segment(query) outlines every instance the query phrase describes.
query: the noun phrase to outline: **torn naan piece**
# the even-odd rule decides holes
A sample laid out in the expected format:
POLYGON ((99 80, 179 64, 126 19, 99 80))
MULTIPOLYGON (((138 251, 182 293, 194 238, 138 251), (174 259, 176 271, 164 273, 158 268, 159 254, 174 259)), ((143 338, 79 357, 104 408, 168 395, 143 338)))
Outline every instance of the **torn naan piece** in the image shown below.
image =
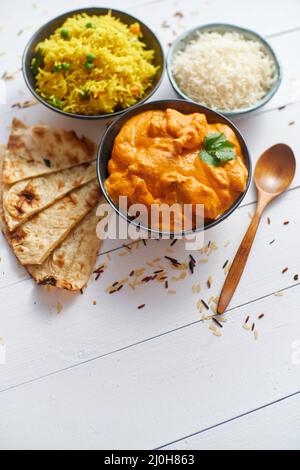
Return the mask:
POLYGON ((96 178, 96 166, 95 162, 85 163, 79 166, 48 175, 32 178, 18 182, 11 186, 3 186, 3 207, 4 215, 9 231, 13 231, 22 224, 69 193, 71 191, 86 184, 96 178))
POLYGON ((3 163, 3 184, 12 184, 22 180, 55 172, 82 164, 96 159, 96 145, 88 139, 84 137, 79 138, 74 131, 61 130, 52 128, 42 125, 38 125, 30 127, 17 119, 13 119, 12 128, 7 147, 8 152, 5 155, 3 163))
POLYGON ((6 147, 1 142, 0 144, 0 190, 1 192, 2 180, 2 167, 3 163, 4 155, 6 151, 6 147))
POLYGON ((22 265, 42 264, 55 249, 67 236, 72 230, 99 201, 101 193, 97 179, 78 189, 73 191, 63 198, 35 216, 26 222, 13 232, 6 234, 7 239, 13 250, 16 256, 22 265))
MULTIPOLYGON (((103 217, 97 217, 96 215, 98 204, 97 204, 70 233, 66 238, 49 256, 43 264, 39 265, 31 265, 25 266, 29 273, 38 284, 43 285, 49 285, 73 291, 78 291, 84 288, 88 282, 93 270, 98 252, 103 241, 97 235, 96 231, 98 222, 103 217)), ((6 224, 4 218, 1 201, 1 170, 2 158, 5 151, 5 147, 0 145, 0 218, 4 234, 8 240, 10 235, 6 224)))
POLYGON ((102 241, 97 236, 96 230, 99 219, 96 215, 98 204, 66 238, 59 247, 54 250, 42 265, 32 265, 26 266, 27 270, 38 284, 43 285, 48 285, 73 291, 78 291, 84 288, 87 284, 91 276, 102 241))

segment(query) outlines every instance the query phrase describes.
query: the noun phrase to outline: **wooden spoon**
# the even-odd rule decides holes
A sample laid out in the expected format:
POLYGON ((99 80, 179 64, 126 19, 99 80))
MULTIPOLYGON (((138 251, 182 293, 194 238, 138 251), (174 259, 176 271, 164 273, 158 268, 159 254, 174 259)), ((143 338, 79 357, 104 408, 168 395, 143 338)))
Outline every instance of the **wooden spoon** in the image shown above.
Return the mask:
POLYGON ((284 144, 277 144, 265 151, 257 162, 254 178, 258 193, 258 199, 256 212, 236 255, 222 290, 217 310, 219 314, 224 313, 232 298, 243 273, 260 221, 263 212, 270 202, 287 189, 290 185, 294 177, 296 168, 296 163, 294 154, 290 147, 284 144))

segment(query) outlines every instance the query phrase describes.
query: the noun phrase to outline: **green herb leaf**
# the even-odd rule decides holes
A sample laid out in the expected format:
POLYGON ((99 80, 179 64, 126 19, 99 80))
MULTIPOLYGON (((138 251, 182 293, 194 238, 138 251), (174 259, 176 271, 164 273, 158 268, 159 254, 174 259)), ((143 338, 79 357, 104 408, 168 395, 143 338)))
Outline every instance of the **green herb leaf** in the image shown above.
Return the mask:
POLYGON ((234 146, 231 142, 227 141, 226 142, 218 144, 211 149, 209 150, 213 152, 219 151, 232 150, 234 151, 234 146))
POLYGON ((205 149, 210 150, 210 149, 214 149, 217 146, 226 142, 226 137, 224 133, 211 133, 206 136, 204 141, 205 149))
POLYGON ((59 109, 62 109, 65 103, 63 103, 65 102, 59 99, 54 96, 53 96, 48 99, 49 104, 50 104, 55 107, 59 109))
POLYGON ((214 167, 217 167, 230 161, 235 159, 236 157, 234 146, 229 140, 228 142, 226 135, 223 133, 211 133, 206 136, 204 140, 204 149, 199 152, 199 156, 202 161, 214 167))
POLYGON ((215 167, 219 166, 219 162, 217 158, 205 150, 201 150, 200 153, 201 160, 206 163, 214 167, 215 167))
POLYGON ((223 162, 225 162, 230 161, 235 159, 235 154, 234 149, 230 148, 225 149, 224 147, 224 149, 220 149, 215 152, 215 156, 220 160, 223 162))
POLYGON ((90 71, 94 68, 94 64, 89 62, 86 62, 84 65, 84 66, 86 69, 86 70, 90 71))
POLYGON ((39 73, 39 69, 43 67, 44 61, 44 55, 42 49, 39 48, 37 51, 35 56, 32 61, 31 65, 31 69, 33 73, 34 77, 35 76, 39 73))

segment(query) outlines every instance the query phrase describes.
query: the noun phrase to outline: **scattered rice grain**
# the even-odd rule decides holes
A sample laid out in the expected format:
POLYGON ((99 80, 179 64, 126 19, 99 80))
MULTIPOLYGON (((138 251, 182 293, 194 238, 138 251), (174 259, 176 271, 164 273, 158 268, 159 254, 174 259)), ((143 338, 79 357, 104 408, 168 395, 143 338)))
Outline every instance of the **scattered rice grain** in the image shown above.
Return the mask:
POLYGON ((213 335, 219 337, 223 336, 222 335, 222 333, 221 332, 217 330, 218 331, 213 332, 213 335))
POLYGON ((168 293, 169 294, 173 295, 176 294, 176 290, 169 290, 168 293))

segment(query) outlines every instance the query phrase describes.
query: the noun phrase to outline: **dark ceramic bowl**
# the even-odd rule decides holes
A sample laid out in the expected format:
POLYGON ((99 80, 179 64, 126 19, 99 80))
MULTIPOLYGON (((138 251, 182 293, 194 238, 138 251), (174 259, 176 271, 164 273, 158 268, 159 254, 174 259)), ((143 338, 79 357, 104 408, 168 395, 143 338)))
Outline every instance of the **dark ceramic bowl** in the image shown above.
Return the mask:
MULTIPOLYGON (((188 114, 197 112, 205 114, 209 123, 223 123, 228 125, 235 133, 240 144, 248 171, 247 185, 245 190, 228 210, 215 220, 209 221, 204 225, 204 230, 210 229, 220 223, 236 210, 247 193, 250 184, 252 172, 252 167, 250 155, 244 139, 241 134, 232 122, 222 115, 208 108, 198 104, 181 100, 164 100, 162 101, 156 101, 144 104, 134 109, 129 110, 122 116, 113 122, 107 130, 100 144, 98 154, 97 169, 99 182, 105 198, 115 211, 124 219, 133 224, 142 228, 155 236, 175 237, 179 235, 178 233, 166 232, 143 226, 134 222, 127 214, 123 213, 110 197, 105 186, 105 182, 108 177, 108 163, 110 159, 115 139, 123 126, 129 119, 147 110, 164 110, 168 108, 172 108, 184 114, 188 114)), ((180 235, 186 235, 203 230, 202 226, 192 231, 186 231, 180 235)))
POLYGON ((162 47, 156 35, 144 24, 138 19, 124 12, 108 8, 86 8, 69 12, 57 17, 46 24, 39 29, 30 40, 25 49, 23 56, 22 68, 25 81, 28 87, 37 100, 54 111, 65 116, 89 120, 93 120, 116 117, 129 109, 132 109, 150 98, 158 88, 162 80, 165 68, 165 59, 162 47), (146 92, 142 99, 134 105, 128 108, 113 113, 109 113, 98 115, 82 115, 65 112, 55 107, 42 98, 36 91, 36 81, 31 69, 32 60, 35 56, 35 50, 37 45, 42 41, 49 37, 57 29, 62 26, 66 19, 77 14, 84 13, 91 15, 104 15, 108 13, 110 10, 113 16, 120 19, 125 24, 130 25, 136 22, 140 24, 143 35, 143 41, 147 46, 147 48, 155 50, 155 57, 152 64, 160 67, 156 75, 152 85, 146 92))
POLYGON ((230 118, 246 114, 255 111, 269 102, 276 93, 277 92, 282 80, 282 68, 274 50, 270 44, 261 36, 255 32, 235 25, 219 23, 214 23, 195 27, 196 28, 186 31, 176 39, 169 51, 167 61, 167 72, 172 86, 175 92, 180 99, 185 99, 192 102, 195 102, 183 92, 177 83, 172 71, 172 65, 174 57, 178 52, 184 50, 189 42, 197 38, 198 33, 207 32, 217 32, 223 34, 227 32, 235 32, 240 34, 249 40, 253 40, 260 43, 266 53, 274 63, 277 75, 276 80, 271 88, 262 100, 247 108, 232 110, 215 110, 230 118))

